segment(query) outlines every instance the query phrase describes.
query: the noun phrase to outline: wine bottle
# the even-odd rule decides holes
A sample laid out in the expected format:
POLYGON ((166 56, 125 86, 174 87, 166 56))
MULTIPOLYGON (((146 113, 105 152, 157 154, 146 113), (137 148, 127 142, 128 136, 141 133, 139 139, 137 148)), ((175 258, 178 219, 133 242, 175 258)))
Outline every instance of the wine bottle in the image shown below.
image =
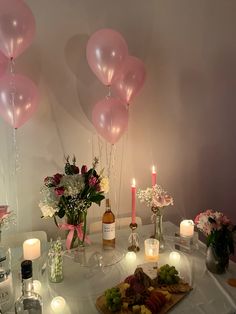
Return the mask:
POLYGON ((41 296, 34 292, 33 286, 32 269, 32 261, 28 260, 26 260, 21 263, 22 286, 22 294, 20 298, 15 302, 15 314, 42 314, 42 300, 41 296))
POLYGON ((115 247, 115 216, 112 211, 111 208, 109 199, 106 199, 106 209, 102 219, 102 230, 103 244, 103 248, 106 249, 111 249, 115 247))

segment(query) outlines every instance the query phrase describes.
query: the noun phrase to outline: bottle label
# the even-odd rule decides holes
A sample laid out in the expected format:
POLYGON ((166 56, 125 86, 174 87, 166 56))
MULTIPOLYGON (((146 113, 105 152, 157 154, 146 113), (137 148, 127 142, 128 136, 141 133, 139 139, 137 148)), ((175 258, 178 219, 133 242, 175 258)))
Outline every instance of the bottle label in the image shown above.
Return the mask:
POLYGON ((103 239, 106 240, 113 240, 115 237, 115 221, 114 223, 106 224, 108 223, 103 223, 103 239))

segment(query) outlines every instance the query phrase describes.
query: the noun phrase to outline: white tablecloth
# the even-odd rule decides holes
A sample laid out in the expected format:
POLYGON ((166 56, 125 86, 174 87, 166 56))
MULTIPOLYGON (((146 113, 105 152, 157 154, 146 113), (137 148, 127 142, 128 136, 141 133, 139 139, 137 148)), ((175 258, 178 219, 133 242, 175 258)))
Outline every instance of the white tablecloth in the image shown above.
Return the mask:
MULTIPOLYGON (((102 294, 104 290, 113 286, 124 280, 126 276, 134 272, 136 265, 145 263, 143 246, 144 240, 150 236, 152 229, 152 225, 146 225, 138 228, 141 249, 137 256, 135 264, 130 263, 124 258, 118 263, 112 266, 106 267, 103 270, 99 268, 90 269, 87 267, 82 267, 69 258, 65 258, 64 267, 64 282, 55 284, 44 282, 41 293, 44 301, 44 313, 49 314, 54 314, 50 308, 50 301, 54 296, 59 295, 64 297, 68 305, 62 314, 89 314, 98 313, 95 306, 95 302, 97 297, 102 294)), ((231 277, 236 277, 236 264, 232 262, 227 272, 222 275, 214 275, 207 271, 205 265, 205 247, 201 244, 199 250, 194 252, 186 257, 188 264, 183 264, 185 268, 185 274, 192 285, 194 289, 185 298, 170 311, 170 313, 193 314, 209 314, 213 313, 218 314, 236 314, 236 289, 227 284, 227 279, 231 277)), ((117 247, 121 250, 127 248, 130 231, 129 229, 118 230, 116 238, 117 247)), ((168 236, 172 236, 178 228, 171 223, 167 222, 164 225, 164 234, 168 236)), ((161 254, 160 261, 166 257, 173 248, 173 243, 168 242, 165 254, 161 254)), ((97 234, 90 237, 93 243, 98 245, 101 241, 101 235, 97 234)))

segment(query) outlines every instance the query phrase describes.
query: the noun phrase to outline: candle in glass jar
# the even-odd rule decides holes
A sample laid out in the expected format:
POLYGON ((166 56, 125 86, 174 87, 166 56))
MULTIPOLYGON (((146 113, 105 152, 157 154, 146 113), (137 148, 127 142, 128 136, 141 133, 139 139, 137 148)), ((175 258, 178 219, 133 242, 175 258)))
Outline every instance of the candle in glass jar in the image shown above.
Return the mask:
POLYGON ((194 222, 191 220, 183 220, 182 222, 181 220, 180 227, 180 235, 184 237, 192 237, 194 233, 194 222))
POLYGON ((149 238, 151 239, 147 239, 144 241, 145 249, 145 255, 146 259, 151 260, 157 260, 159 256, 159 241, 156 239, 155 239, 149 238))
POLYGON ((64 298, 60 296, 57 296, 56 298, 55 296, 51 302, 51 306, 52 310, 56 313, 63 313, 64 309, 65 311, 66 302, 64 298))
POLYGON ((25 260, 34 260, 40 257, 41 255, 41 247, 40 240, 35 238, 31 239, 29 239, 25 241, 24 240, 23 247, 23 255, 25 260))
POLYGON ((156 181, 157 175, 155 166, 153 164, 152 169, 152 186, 155 186, 156 185, 156 181))
POLYGON ((136 182, 134 178, 132 181, 131 191, 132 195, 132 224, 135 224, 136 222, 136 182))

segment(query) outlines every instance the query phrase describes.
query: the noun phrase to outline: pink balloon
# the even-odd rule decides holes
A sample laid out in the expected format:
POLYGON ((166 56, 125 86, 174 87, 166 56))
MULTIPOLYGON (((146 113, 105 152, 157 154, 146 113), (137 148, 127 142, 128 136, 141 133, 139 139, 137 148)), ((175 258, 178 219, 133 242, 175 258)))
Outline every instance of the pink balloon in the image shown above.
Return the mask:
POLYGON ((101 100, 95 105, 92 114, 92 118, 93 124, 100 135, 112 144, 115 144, 120 138, 126 130, 128 126, 128 122, 129 116, 127 108, 126 108, 119 98, 108 97, 101 100))
POLYGON ((16 129, 20 127, 29 120, 36 110, 38 103, 39 97, 37 88, 35 84, 31 80, 24 76, 16 74, 7 74, 0 79, 0 114, 4 119, 7 122, 11 125, 16 129))
POLYGON ((0 49, 6 57, 11 58, 15 58, 21 54, 31 43, 33 39, 35 32, 35 22, 34 17, 30 8, 26 5, 24 1, 20 0, 0 0, 0 49))
POLYGON ((119 95, 119 97, 125 101, 129 104, 133 99, 139 92, 143 86, 146 78, 146 72, 144 64, 141 60, 137 58, 132 56, 128 56, 125 61, 119 76, 114 83, 112 87, 115 92, 119 95))
POLYGON ((2 74, 5 74, 8 66, 8 60, 0 51, 0 77, 4 75, 2 74))
POLYGON ((90 67, 95 74, 101 82, 105 85, 111 85, 118 74, 124 61, 128 55, 128 48, 126 43, 123 37, 118 32, 111 29, 101 29, 96 32, 90 37, 88 41, 86 50, 87 60, 90 67))

